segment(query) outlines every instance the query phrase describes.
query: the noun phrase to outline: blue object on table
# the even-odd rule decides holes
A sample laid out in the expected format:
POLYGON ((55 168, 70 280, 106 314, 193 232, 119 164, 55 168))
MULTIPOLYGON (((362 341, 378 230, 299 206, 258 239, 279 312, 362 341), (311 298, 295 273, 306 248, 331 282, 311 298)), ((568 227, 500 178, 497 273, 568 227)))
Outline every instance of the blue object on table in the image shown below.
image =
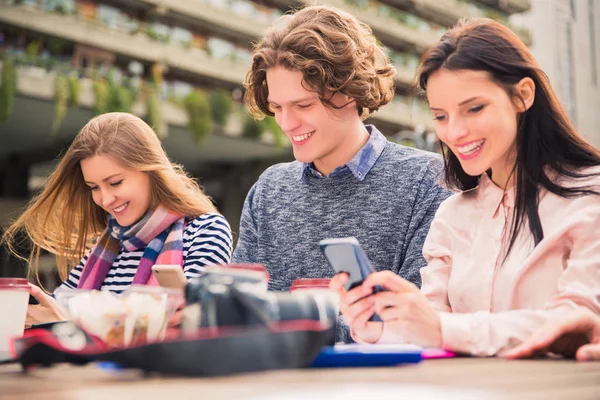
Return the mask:
POLYGON ((124 369, 124 367, 117 363, 109 361, 100 361, 95 364, 98 368, 111 371, 120 370, 124 369))
POLYGON ((421 348, 409 346, 371 345, 341 345, 324 347, 313 362, 311 366, 317 368, 350 367, 372 367, 394 366, 399 364, 418 363, 421 361, 421 348))

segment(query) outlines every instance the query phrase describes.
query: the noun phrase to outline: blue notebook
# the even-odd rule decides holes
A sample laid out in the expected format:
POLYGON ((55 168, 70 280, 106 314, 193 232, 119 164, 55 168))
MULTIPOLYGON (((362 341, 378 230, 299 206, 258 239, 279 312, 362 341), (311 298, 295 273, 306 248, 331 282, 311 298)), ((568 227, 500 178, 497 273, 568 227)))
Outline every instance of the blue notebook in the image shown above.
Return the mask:
POLYGON ((421 361, 421 357, 422 347, 411 345, 373 345, 349 344, 324 347, 313 362, 311 367, 320 368, 349 367, 377 367, 392 366, 400 364, 413 363, 417 363, 421 361))

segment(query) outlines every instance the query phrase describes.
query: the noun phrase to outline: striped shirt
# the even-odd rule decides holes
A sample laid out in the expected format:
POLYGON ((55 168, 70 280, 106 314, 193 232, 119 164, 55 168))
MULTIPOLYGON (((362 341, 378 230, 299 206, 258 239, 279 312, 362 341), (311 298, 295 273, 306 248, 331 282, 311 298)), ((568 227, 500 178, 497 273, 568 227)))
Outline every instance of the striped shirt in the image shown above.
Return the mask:
MULTIPOLYGON (((229 225, 224 217, 215 213, 207 213, 188 221, 183 234, 183 257, 184 261, 183 270, 187 279, 198 277, 206 266, 225 264, 230 262, 232 251, 232 237, 229 225)), ((144 249, 129 251, 121 249, 105 279, 101 289, 119 293, 125 290, 131 285, 139 263, 144 253, 144 249)), ((62 283, 58 288, 77 288, 81 273, 90 253, 88 253, 70 273, 67 280, 62 283)))

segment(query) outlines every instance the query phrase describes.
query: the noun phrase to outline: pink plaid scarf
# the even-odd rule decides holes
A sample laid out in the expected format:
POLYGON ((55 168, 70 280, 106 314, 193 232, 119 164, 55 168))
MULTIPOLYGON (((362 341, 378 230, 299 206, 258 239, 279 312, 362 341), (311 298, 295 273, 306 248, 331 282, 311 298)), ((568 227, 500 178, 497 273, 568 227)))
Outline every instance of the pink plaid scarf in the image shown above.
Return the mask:
POLYGON ((129 227, 120 227, 112 215, 108 215, 108 226, 91 251, 88 259, 84 267, 77 288, 88 289, 100 289, 114 261, 121 250, 132 251, 145 248, 132 283, 133 284, 159 285, 151 272, 151 267, 155 264, 164 264, 183 265, 183 233, 185 222, 184 217, 159 206, 153 211, 148 212, 143 219, 129 227))

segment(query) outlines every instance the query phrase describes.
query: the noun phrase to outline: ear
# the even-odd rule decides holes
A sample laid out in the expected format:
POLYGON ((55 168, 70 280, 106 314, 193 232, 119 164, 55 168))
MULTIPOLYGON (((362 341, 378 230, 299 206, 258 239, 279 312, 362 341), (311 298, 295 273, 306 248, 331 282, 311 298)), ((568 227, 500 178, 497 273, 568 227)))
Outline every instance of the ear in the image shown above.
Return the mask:
POLYGON ((517 110, 522 113, 526 111, 533 105, 535 98, 535 83, 531 78, 527 77, 522 79, 515 86, 515 91, 520 98, 516 104, 517 110))

